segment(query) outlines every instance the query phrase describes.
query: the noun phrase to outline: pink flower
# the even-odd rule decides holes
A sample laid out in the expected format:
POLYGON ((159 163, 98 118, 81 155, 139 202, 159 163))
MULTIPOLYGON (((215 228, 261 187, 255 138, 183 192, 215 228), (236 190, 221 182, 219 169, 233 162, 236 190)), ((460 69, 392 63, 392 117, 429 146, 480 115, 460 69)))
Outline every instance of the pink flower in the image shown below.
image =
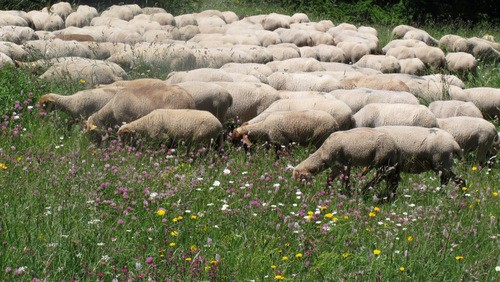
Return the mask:
POLYGON ((153 262, 153 257, 147 257, 145 262, 147 263, 145 264, 152 264, 153 262))

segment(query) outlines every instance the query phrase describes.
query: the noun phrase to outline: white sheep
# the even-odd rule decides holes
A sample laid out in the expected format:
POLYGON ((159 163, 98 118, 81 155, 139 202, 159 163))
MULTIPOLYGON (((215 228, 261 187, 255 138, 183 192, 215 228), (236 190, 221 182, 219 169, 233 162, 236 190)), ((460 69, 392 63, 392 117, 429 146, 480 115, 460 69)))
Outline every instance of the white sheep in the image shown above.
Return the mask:
POLYGON ((493 150, 494 142, 498 137, 498 133, 495 126, 491 123, 481 118, 462 116, 455 116, 457 117, 442 118, 436 119, 440 128, 450 133, 455 139, 465 153, 475 152, 475 156, 474 160, 483 166, 491 156, 496 156, 497 152, 493 150))
POLYGON ((396 170, 397 175, 401 172, 412 173, 420 173, 431 170, 438 174, 442 185, 448 184, 449 180, 453 180, 456 185, 466 185, 464 180, 456 176, 452 169, 454 162, 454 157, 459 157, 461 154, 461 148, 450 133, 438 128, 429 128, 414 126, 385 126, 376 128, 390 135, 395 142, 400 154, 400 158, 396 170))
POLYGON ((226 89, 214 83, 207 82, 191 81, 176 84, 181 87, 185 90, 194 98, 196 109, 210 112, 223 124, 225 123, 227 111, 232 104, 232 97, 226 89))
POLYGON ((36 40, 28 41, 23 44, 23 48, 34 58, 39 58, 48 59, 64 57, 71 57, 90 58, 92 55, 92 53, 88 47, 76 41, 67 41, 55 38, 50 40, 36 40))
POLYGON ((408 25, 399 25, 395 27, 394 27, 392 31, 392 36, 398 39, 401 38, 403 38, 406 33, 411 30, 416 30, 416 28, 408 25))
POLYGON ((421 41, 426 43, 427 45, 434 46, 438 45, 438 40, 429 35, 426 31, 419 29, 414 29, 408 31, 404 34, 403 39, 412 39, 421 41))
POLYGON ((467 102, 456 100, 448 100, 442 101, 438 100, 433 102, 429 104, 429 108, 434 114, 438 118, 446 118, 458 116, 466 116, 479 118, 483 118, 482 114, 478 107, 471 102, 467 102))
POLYGON ((0 11, 0 27, 3 26, 29 26, 30 20, 24 15, 19 11, 0 11))
POLYGON ((310 34, 308 31, 302 30, 279 28, 273 31, 278 34, 280 36, 281 42, 286 43, 290 43, 296 45, 297 47, 306 46, 312 46, 312 39, 310 34))
POLYGON ((467 101, 473 102, 481 111, 481 112, 485 118, 494 119, 500 117, 500 89, 496 88, 488 87, 477 87, 473 88, 464 89, 462 92, 450 93, 451 98, 456 100, 467 101))
MULTIPOLYGON (((345 54, 343 50, 336 46, 329 45, 323 44, 319 44, 319 45, 312 47, 316 52, 316 57, 319 61, 324 62, 331 62, 346 63, 347 59, 345 54)), ((301 56, 302 54, 302 48, 301 50, 301 56)), ((304 48, 306 47, 301 47, 304 48)))
POLYGON ((72 8, 70 3, 66 2, 60 2, 55 4, 54 4, 50 7, 49 11, 52 13, 59 15, 62 19, 64 19, 70 14, 73 12, 72 8))
POLYGON ((295 99, 316 98, 327 98, 323 95, 324 93, 325 92, 313 91, 297 91, 279 90, 278 93, 280 99, 295 99))
POLYGON ((6 41, 11 42, 16 44, 20 44, 30 40, 32 40, 39 39, 34 30, 27 26, 1 26, 0 29, 0 41, 6 41))
POLYGON ((276 72, 271 75, 268 78, 269 85, 278 90, 305 91, 315 91, 328 92, 333 90, 342 88, 341 84, 339 80, 330 75, 323 74, 307 73, 296 73, 280 72, 276 72))
POLYGON ((16 44, 11 42, 0 41, 0 52, 3 53, 9 57, 13 60, 22 60, 27 58, 29 54, 27 51, 22 48, 22 46, 16 44))
POLYGON ((375 127, 397 125, 429 127, 437 127, 437 123, 435 115, 425 106, 421 105, 403 104, 397 103, 393 104, 381 103, 369 103, 353 115, 356 127, 375 127))
POLYGON ((362 87, 367 88, 381 90, 386 90, 399 91, 410 92, 410 88, 401 80, 388 74, 381 74, 379 75, 359 75, 351 77, 347 77, 341 80, 341 88, 345 89, 360 88, 362 87))
POLYGON ((478 63, 474 56, 468 53, 462 52, 455 52, 451 53, 448 53, 445 58, 446 60, 446 65, 449 71, 459 73, 463 75, 468 74, 466 73, 471 73, 475 74, 478 63))
MULTIPOLYGON (((293 171, 293 178, 308 178, 321 172, 326 169, 331 168, 331 173, 328 179, 330 181, 343 173, 346 187, 348 189, 350 177, 350 171, 353 166, 359 166, 366 167, 365 172, 374 168, 377 170, 377 174, 372 181, 369 181, 364 190, 380 181, 382 176, 385 178, 388 191, 395 192, 398 180, 392 168, 396 166, 399 160, 399 152, 394 140, 387 134, 376 129, 372 128, 357 128, 346 131, 333 132, 316 151, 296 166, 293 171)), ((350 194, 349 190, 345 191, 350 194)))
POLYGON ((120 125, 124 122, 130 122, 146 115, 156 109, 195 109, 195 102, 192 96, 185 90, 178 86, 169 86, 160 80, 146 79, 141 81, 136 81, 125 86, 123 90, 115 94, 113 98, 102 108, 87 119, 86 126, 87 133, 96 132, 100 134, 101 130, 105 130, 109 127, 120 125))
POLYGON ((351 109, 354 114, 362 108, 367 105, 371 103, 388 103, 393 104, 397 103, 419 105, 418 99, 412 94, 408 92, 399 91, 379 90, 372 89, 366 88, 358 88, 354 89, 341 89, 332 91, 323 95, 327 97, 333 97, 342 101, 348 105, 351 109))
MULTIPOLYGON (((418 40, 410 39, 397 39, 389 42, 382 48, 382 52, 386 55, 388 51, 395 48, 404 47, 408 47, 406 48, 413 47, 426 46, 428 45, 423 42, 418 40)), ((395 54, 390 54, 396 57, 399 57, 395 54)))
POLYGON ((281 61, 273 61, 266 64, 273 72, 306 72, 323 71, 325 70, 321 63, 317 60, 312 58, 294 58, 281 61))
POLYGON ((344 53, 347 61, 351 63, 355 63, 364 56, 370 54, 371 52, 369 46, 363 43, 355 42, 341 42, 336 45, 336 46, 341 49, 344 53))
POLYGON ((369 54, 364 56, 358 61, 353 65, 358 67, 375 69, 383 73, 395 73, 400 72, 401 67, 400 66, 397 58, 387 55, 375 55, 369 54))
POLYGON ((272 54, 274 62, 275 61, 281 61, 293 58, 299 58, 300 56, 300 51, 298 47, 293 44, 287 43, 281 43, 279 44, 271 45, 267 46, 267 50, 272 54))
POLYGON ((117 133, 123 139, 135 139, 143 137, 164 143, 170 147, 184 142, 188 147, 188 151, 194 146, 209 146, 216 143, 222 131, 223 127, 220 121, 209 112, 189 109, 157 109, 143 117, 121 126, 117 133))
POLYGON ((269 107, 274 102, 280 99, 277 90, 268 85, 261 83, 235 82, 213 82, 227 90, 232 97, 232 105, 230 106, 226 115, 226 120, 238 123, 243 123, 255 117, 269 107))
POLYGON ((329 114, 323 111, 311 110, 295 111, 273 112, 265 119, 259 122, 251 124, 243 125, 235 129, 232 133, 232 139, 234 143, 242 142, 249 147, 255 142, 268 142, 276 146, 277 150, 281 145, 286 146, 293 142, 303 145, 312 145, 318 148, 327 139, 330 134, 338 130, 338 125, 333 117, 329 114))
POLYGON ((13 66, 15 65, 13 60, 7 55, 1 52, 0 53, 0 68, 2 68, 4 66, 9 65, 13 66))
POLYGON ((424 63, 418 58, 409 58, 405 59, 399 59, 398 62, 400 66, 400 72, 405 74, 420 75, 424 73, 426 69, 426 67, 424 63))
POLYGON ((347 104, 340 100, 334 99, 326 99, 322 97, 320 98, 285 99, 278 100, 273 103, 265 110, 257 116, 249 121, 248 124, 257 123, 267 118, 271 114, 275 112, 286 111, 320 110, 329 113, 336 121, 340 130, 346 130, 354 127, 354 123, 352 110, 347 104))
POLYGON ((99 14, 97 10, 93 7, 85 5, 79 5, 76 11, 68 15, 65 20, 65 27, 75 26, 76 27, 82 27, 90 25, 91 22, 93 18, 99 16, 99 14))
POLYGON ((266 15, 262 23, 263 28, 266 30, 273 31, 279 28, 290 28, 290 25, 292 20, 290 16, 281 14, 273 13, 266 15))
POLYGON ((167 77, 166 82, 170 84, 175 84, 187 81, 198 81, 213 82, 217 81, 238 82, 238 81, 245 82, 260 82, 260 80, 253 76, 249 75, 228 72, 222 69, 200 68, 188 71, 171 72, 167 77))
POLYGON ((126 72, 118 65, 114 63, 97 60, 80 58, 72 60, 66 60, 56 63, 47 69, 39 78, 58 82, 68 81, 79 82, 83 81, 87 85, 108 84, 118 80, 121 80, 127 77, 126 72))

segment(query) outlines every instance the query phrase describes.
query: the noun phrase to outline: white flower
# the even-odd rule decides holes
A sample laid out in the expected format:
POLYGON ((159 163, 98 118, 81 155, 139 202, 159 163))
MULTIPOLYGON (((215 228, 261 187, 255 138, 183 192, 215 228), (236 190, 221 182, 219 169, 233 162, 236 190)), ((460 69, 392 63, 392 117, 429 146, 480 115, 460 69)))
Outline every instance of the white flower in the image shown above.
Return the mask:
POLYGON ((221 209, 223 211, 225 211, 229 209, 229 205, 225 204, 224 204, 221 209))
POLYGON ((230 174, 232 172, 230 170, 226 168, 226 169, 223 170, 223 174, 226 175, 230 174))
POLYGON ((280 184, 278 183, 276 183, 274 184, 273 185, 274 188, 279 188, 280 186, 280 184))
POLYGON ((216 180, 215 180, 213 184, 213 186, 217 187, 220 186, 220 181, 216 180))
POLYGON ((149 198, 150 200, 155 199, 158 195, 158 193, 157 192, 153 192, 149 194, 149 198))
POLYGON ((496 272, 500 272, 500 266, 496 266, 495 269, 496 272))

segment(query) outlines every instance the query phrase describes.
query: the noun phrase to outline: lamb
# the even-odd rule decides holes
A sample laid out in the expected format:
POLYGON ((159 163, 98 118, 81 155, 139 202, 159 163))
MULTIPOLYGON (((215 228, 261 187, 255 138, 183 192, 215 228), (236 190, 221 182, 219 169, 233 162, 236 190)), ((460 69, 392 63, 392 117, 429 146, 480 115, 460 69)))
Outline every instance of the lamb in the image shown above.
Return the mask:
POLYGON ((269 107, 274 102, 280 99, 277 90, 268 85, 261 83, 235 82, 213 82, 227 90, 232 97, 233 102, 231 106, 230 106, 226 115, 226 120, 230 122, 231 121, 238 124, 246 122, 255 117, 269 107))
POLYGON ((233 142, 242 142, 248 147, 252 146, 253 142, 268 142, 276 146, 277 151, 281 145, 288 146, 292 141, 302 145, 306 145, 310 144, 316 147, 320 147, 330 134, 338 130, 338 125, 334 118, 329 114, 323 111, 311 110, 304 111, 295 111, 273 112, 265 119, 259 122, 252 124, 243 125, 235 129, 232 134, 232 138, 233 142))
POLYGON ((452 135, 465 153, 475 152, 475 162, 484 165, 491 156, 496 156, 497 152, 492 149, 495 141, 498 137, 498 132, 493 124, 481 118, 461 116, 456 117, 442 118, 437 119, 438 124, 440 129, 443 129, 452 135))
POLYGON ((56 110, 64 112, 72 118, 72 124, 78 120, 85 120, 106 105, 122 87, 108 87, 106 88, 99 88, 80 91, 68 96, 51 93, 44 95, 40 98, 39 103, 42 107, 48 111, 56 110))
POLYGON ((500 89, 496 88, 488 87, 478 87, 465 89, 462 92, 450 93, 451 98, 456 100, 467 101, 473 102, 481 111, 484 117, 490 119, 494 119, 500 117, 500 89))
POLYGON ((118 131, 118 135, 123 139, 134 139, 138 137, 145 137, 156 141, 160 141, 170 146, 179 144, 183 141, 188 147, 188 152, 192 146, 209 146, 215 143, 222 131, 223 127, 221 123, 217 118, 207 111, 187 109, 156 109, 145 116, 121 126, 118 131))
POLYGON ((462 52, 456 52, 454 53, 448 53, 445 58, 447 67, 451 72, 455 72, 459 73, 464 76, 468 73, 472 73, 475 74, 478 63, 474 56, 468 53, 462 52))
POLYGON ((224 125, 226 118, 226 114, 233 101, 232 97, 227 90, 220 86, 214 83, 191 81, 176 84, 184 89, 193 97, 195 101, 195 105, 197 110, 202 110, 207 111, 211 113, 224 125))
POLYGON ((367 172, 373 168, 377 169, 377 175, 373 180, 369 182, 365 189, 379 181, 380 174, 385 177, 388 191, 395 192, 398 180, 395 176, 391 168, 396 166, 399 160, 399 153, 395 142, 388 134, 372 128, 357 128, 346 131, 333 132, 324 142, 321 147, 294 168, 293 173, 293 178, 308 178, 328 168, 331 168, 330 182, 342 173, 347 187, 350 176, 350 171, 352 166, 360 166, 367 167, 367 172))
POLYGON ((377 70, 383 73, 395 73, 400 72, 401 67, 398 62, 398 59, 392 56, 380 55, 373 55, 369 54, 364 56, 358 61, 353 65, 358 67, 369 68, 377 70))
POLYGON ((326 99, 322 98, 287 99, 278 100, 273 103, 265 110, 257 116, 249 121, 248 124, 251 124, 259 122, 267 118, 271 114, 275 112, 286 111, 318 110, 324 111, 330 114, 336 121, 340 130, 346 130, 354 127, 354 122, 351 108, 340 100, 334 99, 326 99))
POLYGON ((74 60, 66 60, 54 64, 44 73, 40 77, 41 79, 45 79, 53 81, 65 81, 67 80, 77 82, 81 81, 83 79, 87 85, 108 84, 126 78, 127 74, 121 67, 114 63, 97 60, 79 58, 74 60))
POLYGON ((442 101, 438 100, 433 102, 429 104, 429 108, 434 114, 437 118, 446 118, 460 116, 466 116, 478 118, 483 118, 482 114, 478 107, 471 102, 467 102, 456 100, 450 100, 442 101))
POLYGON ((413 173, 420 173, 426 171, 431 170, 440 176, 441 185, 446 185, 452 179, 456 185, 466 185, 464 180, 456 176, 452 169, 454 163, 453 158, 461 155, 461 151, 460 147, 451 134, 439 128, 429 128, 414 126, 385 126, 376 128, 390 135, 395 142, 400 154, 400 158, 395 170, 398 176, 400 172, 413 173))
POLYGON ((372 103, 365 106, 353 115, 356 127, 375 127, 395 125, 430 127, 437 127, 437 123, 436 118, 432 112, 426 107, 422 105, 398 104, 372 103))
POLYGON ((406 104, 419 105, 418 99, 412 94, 408 92, 399 91, 377 90, 366 88, 358 88, 354 89, 343 89, 335 90, 325 94, 326 97, 332 97, 340 100, 347 104, 351 109, 354 114, 362 108, 367 105, 371 103, 388 103, 392 104, 397 103, 406 104))
POLYGON ((122 91, 118 93, 102 108, 87 119, 86 125, 86 129, 88 133, 95 132, 100 133, 100 131, 112 126, 120 125, 124 122, 130 122, 146 115, 156 109, 195 109, 195 102, 192 96, 186 91, 178 86, 169 86, 160 80, 145 80, 141 82, 135 82, 126 86, 122 91))

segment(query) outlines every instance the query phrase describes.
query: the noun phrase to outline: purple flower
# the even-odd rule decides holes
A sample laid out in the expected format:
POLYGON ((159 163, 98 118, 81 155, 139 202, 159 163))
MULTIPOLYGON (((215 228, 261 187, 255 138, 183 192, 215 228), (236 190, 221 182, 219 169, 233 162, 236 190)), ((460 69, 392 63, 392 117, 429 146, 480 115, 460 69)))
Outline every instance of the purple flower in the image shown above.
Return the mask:
POLYGON ((147 257, 145 262, 147 263, 145 264, 152 264, 153 262, 153 257, 147 257))

